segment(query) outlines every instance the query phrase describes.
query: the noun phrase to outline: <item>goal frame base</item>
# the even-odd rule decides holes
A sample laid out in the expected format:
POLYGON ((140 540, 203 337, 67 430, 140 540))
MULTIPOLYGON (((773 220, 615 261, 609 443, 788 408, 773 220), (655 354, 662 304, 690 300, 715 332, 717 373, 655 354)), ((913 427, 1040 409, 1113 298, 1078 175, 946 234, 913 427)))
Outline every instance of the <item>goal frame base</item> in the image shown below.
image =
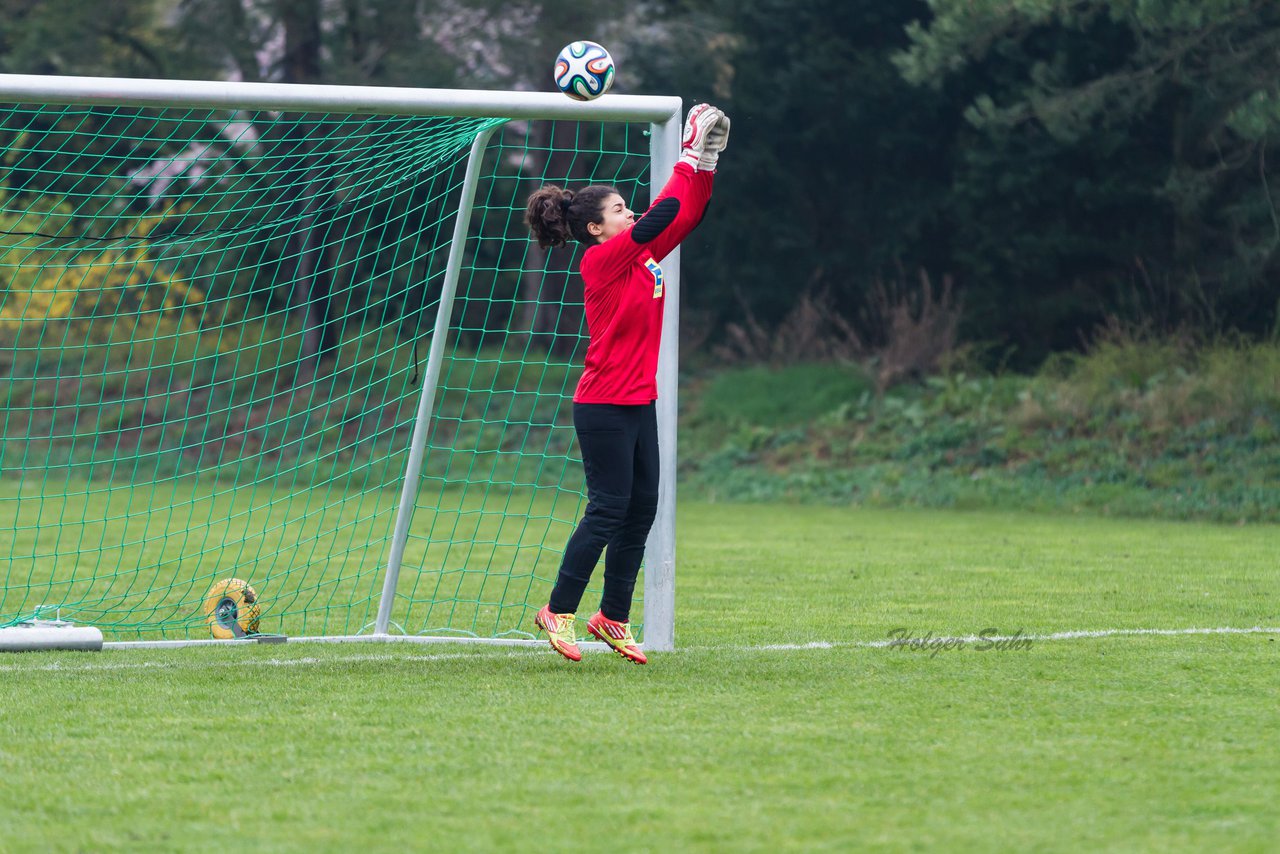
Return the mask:
MULTIPOLYGON (((447 636, 376 634, 364 635, 346 635, 299 637, 287 637, 287 644, 402 644, 415 646, 454 645, 463 644, 472 646, 546 648, 546 640, 519 638, 490 638, 447 636)), ((185 639, 142 641, 108 641, 101 646, 107 650, 154 649, 205 646, 253 645, 264 642, 250 636, 243 638, 221 639, 185 639)), ((595 652, 611 652, 611 648, 604 642, 587 641, 578 643, 580 650, 595 652)), ((279 639, 285 636, 271 636, 279 639)), ((646 644, 640 643, 641 650, 646 644)))
POLYGON ((78 626, 66 621, 31 620, 0 629, 0 652, 56 651, 101 651, 104 647, 103 633, 98 628, 91 626, 78 626))

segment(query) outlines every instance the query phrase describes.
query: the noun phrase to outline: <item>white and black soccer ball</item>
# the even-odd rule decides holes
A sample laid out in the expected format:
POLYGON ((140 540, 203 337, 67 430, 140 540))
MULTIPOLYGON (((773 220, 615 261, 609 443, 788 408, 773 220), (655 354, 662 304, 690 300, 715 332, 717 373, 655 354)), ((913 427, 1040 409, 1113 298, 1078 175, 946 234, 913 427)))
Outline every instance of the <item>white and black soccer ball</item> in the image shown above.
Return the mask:
POLYGON ((554 70, 554 82, 561 92, 575 100, 588 101, 599 97, 609 90, 614 80, 615 70, 613 58, 603 46, 591 41, 575 41, 564 47, 557 57, 554 70))

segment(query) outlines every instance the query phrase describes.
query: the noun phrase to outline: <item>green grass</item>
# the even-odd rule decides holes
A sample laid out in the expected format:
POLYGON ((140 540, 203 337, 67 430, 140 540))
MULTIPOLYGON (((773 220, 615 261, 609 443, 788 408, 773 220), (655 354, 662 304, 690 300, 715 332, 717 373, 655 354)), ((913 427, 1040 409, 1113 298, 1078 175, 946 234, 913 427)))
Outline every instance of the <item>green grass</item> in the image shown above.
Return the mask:
POLYGON ((654 654, 647 669, 594 653, 576 667, 543 650, 401 645, 319 645, 16 655, 0 658, 0 849, 7 851, 265 851, 605 849, 625 851, 1269 850, 1280 836, 1276 675, 1280 649, 1276 634, 1143 636, 1037 641, 1020 650, 982 651, 973 644, 941 653, 869 646, 899 628, 938 635, 1134 628, 1278 626, 1276 528, 1030 515, 686 503, 679 516, 678 651, 654 654))
POLYGON ((774 367, 758 365, 722 372, 702 381, 692 383, 689 390, 697 400, 697 409, 701 420, 719 426, 747 423, 769 427, 787 427, 803 423, 826 414, 870 391, 871 383, 860 370, 837 364, 814 363, 774 367))
POLYGON ((734 501, 792 501, 885 507, 1026 509, 1099 515, 1236 522, 1280 522, 1280 457, 1274 451, 1280 435, 1280 345, 1223 343, 1191 350, 1170 342, 1135 341, 1101 345, 1085 356, 1060 356, 1034 376, 951 373, 895 387, 882 396, 858 390, 862 372, 853 366, 799 365, 776 371, 755 367, 728 370, 690 381, 681 420, 680 476, 687 496, 734 501))

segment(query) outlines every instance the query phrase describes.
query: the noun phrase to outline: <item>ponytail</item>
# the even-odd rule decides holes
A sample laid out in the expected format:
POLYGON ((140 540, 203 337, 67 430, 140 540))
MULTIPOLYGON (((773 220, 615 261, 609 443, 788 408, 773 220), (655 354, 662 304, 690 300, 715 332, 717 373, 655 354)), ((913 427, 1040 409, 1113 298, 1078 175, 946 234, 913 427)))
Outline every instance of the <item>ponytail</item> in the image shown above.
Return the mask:
POLYGON ((550 183, 538 189, 528 196, 525 221, 540 247, 562 247, 574 239, 588 246, 597 241, 586 228, 589 223, 601 223, 605 199, 618 192, 613 186, 591 185, 576 192, 550 183))
POLYGON ((525 220, 541 248, 565 246, 572 237, 568 222, 568 214, 575 194, 571 190, 555 185, 545 185, 530 195, 527 202, 525 220))

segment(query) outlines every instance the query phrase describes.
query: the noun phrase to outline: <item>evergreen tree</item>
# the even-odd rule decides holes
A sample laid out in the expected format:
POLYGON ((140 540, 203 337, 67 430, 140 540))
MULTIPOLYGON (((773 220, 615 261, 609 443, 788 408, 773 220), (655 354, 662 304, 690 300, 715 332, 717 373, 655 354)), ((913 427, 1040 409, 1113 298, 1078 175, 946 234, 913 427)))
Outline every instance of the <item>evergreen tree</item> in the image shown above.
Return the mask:
POLYGON ((957 169, 956 223, 964 235, 957 258, 976 280, 997 328, 1012 329, 1016 317, 1041 319, 1025 332, 1024 347, 1039 339, 1055 347, 1068 346, 1103 316, 1117 314, 1162 326, 1192 323, 1209 332, 1231 329, 1260 333, 1275 328, 1280 229, 1269 172, 1280 134, 1280 6, 1256 0, 930 0, 931 17, 911 27, 912 46, 896 58, 907 79, 939 90, 966 90, 966 118, 975 130, 957 169))
POLYGON ((861 312, 879 282, 914 279, 920 267, 945 273, 948 241, 944 218, 953 135, 959 119, 938 92, 917 90, 902 79, 890 61, 894 52, 906 47, 905 25, 928 10, 921 1, 886 3, 875 0, 816 0, 801 4, 777 0, 726 0, 712 5, 674 3, 667 12, 683 20, 676 41, 650 53, 644 71, 658 88, 682 92, 688 100, 710 100, 728 109, 733 121, 730 148, 724 158, 710 215, 689 240, 687 302, 722 322, 747 310, 759 318, 781 318, 805 294, 825 294, 850 318, 861 312))

